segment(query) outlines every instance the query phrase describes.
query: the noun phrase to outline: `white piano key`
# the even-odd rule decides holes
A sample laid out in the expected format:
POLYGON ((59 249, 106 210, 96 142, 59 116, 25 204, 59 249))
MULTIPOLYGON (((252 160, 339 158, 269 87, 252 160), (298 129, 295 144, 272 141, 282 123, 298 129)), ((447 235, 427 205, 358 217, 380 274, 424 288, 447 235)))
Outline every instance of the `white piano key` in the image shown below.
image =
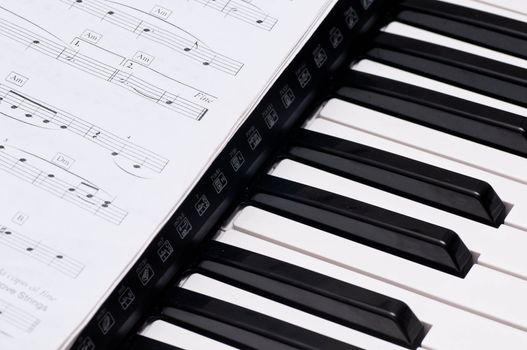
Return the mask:
POLYGON ((320 117, 351 128, 350 135, 352 141, 367 145, 466 175, 488 182, 492 186, 503 201, 513 206, 505 219, 506 224, 522 229, 527 231, 527 216, 523 215, 527 210, 527 158, 513 165, 506 160, 507 153, 499 151, 444 133, 350 103, 335 99, 328 102, 326 106, 320 111, 320 117))
POLYGON ((249 292, 244 290, 199 274, 193 274, 181 284, 183 288, 228 302, 286 322, 341 341, 364 349, 393 350, 402 350, 403 348, 385 341, 376 338, 323 319, 249 292))
POLYGON ((385 27, 382 31, 389 33, 424 41, 473 54, 505 63, 517 66, 522 68, 527 69, 527 60, 522 59, 493 50, 452 38, 415 27, 398 22, 392 22, 385 27))
POLYGON ((441 1, 463 6, 482 11, 513 19, 520 21, 527 22, 527 2, 524 0, 499 0, 501 1, 493 0, 441 0, 441 1))
MULTIPOLYGON (((431 326, 422 343, 422 347, 428 349, 460 350, 475 349, 479 350, 505 348, 515 348, 520 344, 527 342, 527 333, 453 307, 393 285, 356 272, 343 266, 332 264, 314 257, 313 254, 303 254, 299 252, 271 242, 272 237, 263 236, 264 240, 232 229, 221 234, 216 240, 309 269, 314 271, 400 300, 406 303, 423 323, 431 326)), ((263 211, 248 207, 245 211, 250 211, 249 215, 257 215, 263 211)), ((291 232, 298 240, 302 240, 302 231, 291 232)), ((247 215, 242 211, 239 215, 247 215)))
POLYGON ((251 208, 245 208, 234 222, 234 229, 241 230, 273 241, 333 263, 426 296, 520 329, 527 331, 527 306, 524 301, 527 290, 527 282, 509 275, 475 264, 464 279, 453 276, 369 247, 354 242, 273 214, 251 208))
POLYGON ((211 350, 235 350, 237 349, 196 333, 161 320, 157 320, 146 326, 140 333, 142 335, 149 338, 174 346, 187 350, 200 350, 204 349, 211 350))
MULTIPOLYGON (((478 257, 478 263, 516 276, 520 276, 527 280, 527 257, 522 247, 527 247, 527 234, 523 231, 503 225, 499 229, 489 226, 396 195, 308 166, 296 162, 285 160, 276 167, 272 174, 284 178, 345 196, 389 210, 450 229, 457 233, 470 250, 478 257)), ((345 127, 322 120, 318 120, 310 126, 311 130, 326 133, 326 128, 334 128, 343 131, 328 134, 346 139, 345 134, 345 127)))

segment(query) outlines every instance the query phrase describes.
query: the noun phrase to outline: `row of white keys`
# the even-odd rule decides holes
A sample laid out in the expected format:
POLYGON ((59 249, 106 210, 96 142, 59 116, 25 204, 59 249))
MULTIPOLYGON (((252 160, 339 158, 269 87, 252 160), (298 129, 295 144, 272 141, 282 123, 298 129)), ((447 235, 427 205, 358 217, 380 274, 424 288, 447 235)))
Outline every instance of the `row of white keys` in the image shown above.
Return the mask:
MULTIPOLYGON (((523 213, 527 212, 527 185, 523 182, 511 180, 511 176, 527 172, 527 159, 521 159, 526 163, 518 168, 509 167, 500 161, 499 157, 493 159, 489 156, 488 164, 496 168, 501 167, 511 172, 509 178, 498 175, 490 170, 474 166, 472 160, 479 158, 484 161, 482 154, 488 156, 490 152, 483 152, 482 147, 491 151, 496 150, 475 143, 366 108, 340 100, 330 100, 320 112, 320 117, 354 129, 358 131, 351 140, 432 165, 485 181, 491 185, 503 201, 513 207, 505 219, 505 224, 527 230, 527 218, 523 213)), ((506 152, 499 152, 508 155, 506 152)))
POLYGON ((148 338, 186 350, 201 350, 205 349, 210 350, 236 350, 235 348, 216 341, 207 337, 161 320, 157 320, 146 326, 140 333, 142 335, 148 338))
POLYGON ((523 0, 441 0, 441 1, 471 8, 482 11, 491 13, 508 18, 520 21, 527 22, 527 3, 523 0))
MULTIPOLYGON (((527 333, 433 300, 412 292, 343 267, 335 265, 314 257, 272 242, 274 237, 266 236, 257 237, 234 230, 227 230, 216 239, 222 242, 290 263, 397 299, 406 303, 423 323, 431 326, 422 343, 422 349, 494 349, 508 345, 520 344, 527 341, 527 333)), ((280 318, 308 329, 345 341, 351 341, 354 345, 368 349, 376 349, 395 348, 393 345, 331 323, 289 308, 279 307, 276 303, 267 301, 257 296, 246 294, 230 287, 221 292, 218 291, 226 286, 211 284, 199 277, 202 282, 198 286, 185 283, 184 287, 238 304, 242 303, 245 307, 280 318)), ((287 232, 299 241, 303 241, 303 230, 287 232)), ((281 218, 272 215, 273 221, 281 218)))
POLYGON ((383 32, 389 33, 420 40, 447 47, 453 49, 462 51, 504 63, 517 66, 522 68, 527 69, 527 60, 482 47, 477 45, 468 43, 463 41, 422 29, 409 25, 398 22, 392 22, 382 29, 383 32))
MULTIPOLYGON (((527 235, 525 231, 505 225, 496 228, 450 213, 353 181, 293 162, 284 162, 291 173, 312 173, 310 177, 302 178, 296 181, 306 182, 312 179, 318 179, 310 184, 325 190, 343 195, 412 217, 450 229, 457 233, 467 246, 478 258, 478 263, 487 266, 515 275, 527 280, 527 256, 524 252, 523 247, 527 247, 527 235)), ((324 119, 319 118, 313 120, 307 128, 311 130, 343 139, 361 143, 393 152, 397 152, 393 145, 377 137, 324 119)), ((284 174, 279 172, 275 174, 284 174)))
MULTIPOLYGON (((242 210, 234 222, 234 229, 260 236, 292 248, 362 273, 457 307, 461 308, 527 331, 527 306, 524 302, 524 296, 527 291, 527 284, 524 280, 475 264, 464 279, 404 259, 357 243, 329 233, 249 206, 242 210)), ((299 178, 306 178, 309 174, 295 174, 299 178)))

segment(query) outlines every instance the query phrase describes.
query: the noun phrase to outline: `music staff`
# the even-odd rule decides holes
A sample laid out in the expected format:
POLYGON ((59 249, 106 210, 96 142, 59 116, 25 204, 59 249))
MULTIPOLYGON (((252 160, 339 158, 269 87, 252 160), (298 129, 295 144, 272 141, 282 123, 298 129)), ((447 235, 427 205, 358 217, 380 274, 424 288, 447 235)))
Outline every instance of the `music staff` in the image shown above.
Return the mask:
POLYGON ((0 244, 15 250, 44 264, 59 271, 60 272, 71 278, 77 278, 85 267, 85 265, 66 255, 40 242, 34 240, 10 229, 4 226, 0 226, 0 244))
POLYGON ((0 321, 6 322, 16 328, 28 333, 32 332, 35 328, 40 322, 40 320, 28 313, 5 301, 0 298, 0 321))
POLYGON ((264 30, 271 31, 278 22, 278 19, 274 18, 246 0, 193 0, 207 7, 218 11, 222 13, 226 16, 232 17, 257 27, 264 30))
POLYGON ((176 94, 165 90, 138 77, 134 76, 133 72, 127 72, 97 60, 80 52, 56 42, 38 35, 26 29, 8 21, 0 18, 0 35, 5 37, 25 46, 27 49, 31 49, 89 74, 93 76, 126 89, 161 106, 169 109, 183 116, 197 120, 201 120, 207 112, 208 109, 201 106, 176 94))
POLYGON ((59 0, 71 6, 69 8, 76 8, 137 35, 148 39, 169 48, 194 60, 205 66, 210 67, 234 76, 238 74, 244 64, 214 51, 198 40, 187 35, 180 35, 170 31, 161 28, 115 8, 108 6, 107 2, 98 0, 59 0))
POLYGON ((9 149, 4 145, 0 143, 0 170, 47 192, 113 224, 120 225, 126 217, 128 213, 122 209, 117 207, 109 200, 100 195, 101 191, 95 186, 80 180, 75 185, 59 178, 56 174, 48 172, 31 165, 27 158, 10 154, 9 149))
POLYGON ((67 132, 71 132, 107 150, 109 155, 115 159, 122 159, 126 161, 126 166, 125 171, 133 175, 139 176, 144 173, 144 169, 158 173, 162 173, 169 161, 155 153, 139 146, 106 130, 52 106, 46 104, 34 98, 12 89, 6 85, 0 84, 0 106, 5 105, 4 112, 0 109, 0 113, 19 121, 40 127, 50 128, 67 132))

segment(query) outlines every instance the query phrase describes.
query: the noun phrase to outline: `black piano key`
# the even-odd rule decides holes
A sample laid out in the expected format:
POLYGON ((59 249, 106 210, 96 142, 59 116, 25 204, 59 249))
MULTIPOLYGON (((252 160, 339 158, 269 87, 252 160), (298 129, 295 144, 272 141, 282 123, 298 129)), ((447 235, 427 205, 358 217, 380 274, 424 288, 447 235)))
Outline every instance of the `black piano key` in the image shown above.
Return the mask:
POLYGON ((366 53, 366 57, 376 61, 447 83, 523 106, 527 106, 527 70, 461 51, 415 39, 388 33, 379 33, 372 42, 372 46, 366 53))
POLYGON ((519 57, 527 59, 527 23, 481 11, 445 2, 433 0, 405 0, 400 2, 398 11, 394 19, 398 21, 465 41, 484 47, 519 57))
POLYGON ((124 348, 124 350, 183 350, 183 349, 161 342, 150 338, 139 335, 135 335, 124 348))
POLYGON ((204 295, 180 288, 176 288, 171 291, 167 302, 167 306, 162 309, 161 318, 168 322, 172 323, 221 342, 242 349, 311 350, 325 349, 346 350, 361 350, 356 347, 259 313, 204 295))
POLYGON ((465 277, 473 264, 472 255, 456 233, 450 230, 343 196, 291 181, 268 175, 264 175, 255 185, 247 204, 317 228, 345 238, 460 277, 465 277))
POLYGON ((336 90, 335 95, 339 98, 413 122, 461 137, 527 158, 527 120, 522 116, 427 89, 374 75, 350 70, 342 76, 340 88, 336 90))
POLYGON ((416 349, 420 344, 424 336, 424 327, 406 304, 397 300, 296 266, 249 251, 218 242, 210 242, 200 257, 201 261, 195 268, 195 272, 200 273, 251 292, 346 326, 411 349, 416 349))
POLYGON ((502 224, 506 213, 505 206, 493 189, 489 184, 483 181, 364 145, 307 130, 301 129, 291 135, 288 151, 283 156, 317 168, 360 182, 481 222, 497 227, 502 224))

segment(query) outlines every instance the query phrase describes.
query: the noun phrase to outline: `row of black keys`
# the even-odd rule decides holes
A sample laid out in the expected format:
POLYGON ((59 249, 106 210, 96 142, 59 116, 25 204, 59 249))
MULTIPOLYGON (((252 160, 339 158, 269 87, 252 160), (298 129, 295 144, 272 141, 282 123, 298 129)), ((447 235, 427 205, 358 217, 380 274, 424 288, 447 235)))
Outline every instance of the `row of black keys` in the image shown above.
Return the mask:
MULTIPOLYGON (((188 273, 198 273, 309 313, 388 341, 413 349, 418 347, 425 333, 425 328, 406 304, 398 300, 268 257, 218 242, 211 242, 203 252, 198 263, 188 273)), ((231 346, 243 349, 298 349, 313 350, 320 349, 355 350, 359 348, 232 304, 175 286, 169 293, 161 312, 154 316, 153 320, 162 320, 198 333, 231 346)), ((137 335, 127 350, 174 350, 174 347, 137 335)))
MULTIPOLYGON (((209 244, 193 271, 209 276, 272 299, 409 348, 417 348, 424 334, 424 327, 404 303, 270 258, 219 243, 209 244)), ((457 234, 450 230, 335 194, 267 175, 259 180, 245 205, 252 205, 367 245, 461 277, 465 276, 472 265, 472 256, 457 234)), ((289 148, 280 157, 295 160, 496 227, 502 224, 505 216, 505 207, 490 185, 482 181, 362 145, 305 130, 299 130, 292 136, 289 148)), ((341 86, 334 94, 339 97, 395 116, 522 156, 527 156, 527 144, 523 117, 429 90, 363 73, 350 71, 343 78, 341 86)), ((239 348, 308 349, 352 349, 356 348, 280 321, 215 299, 176 287, 171 291, 159 318, 190 329, 239 348)), ((365 57, 527 107, 527 72, 522 69, 444 47, 386 33, 379 33, 365 57)), ((432 0, 403 0, 395 16, 396 20, 527 59, 527 26, 523 23, 432 0)), ((129 350, 171 350, 175 348, 137 335, 129 350)))

